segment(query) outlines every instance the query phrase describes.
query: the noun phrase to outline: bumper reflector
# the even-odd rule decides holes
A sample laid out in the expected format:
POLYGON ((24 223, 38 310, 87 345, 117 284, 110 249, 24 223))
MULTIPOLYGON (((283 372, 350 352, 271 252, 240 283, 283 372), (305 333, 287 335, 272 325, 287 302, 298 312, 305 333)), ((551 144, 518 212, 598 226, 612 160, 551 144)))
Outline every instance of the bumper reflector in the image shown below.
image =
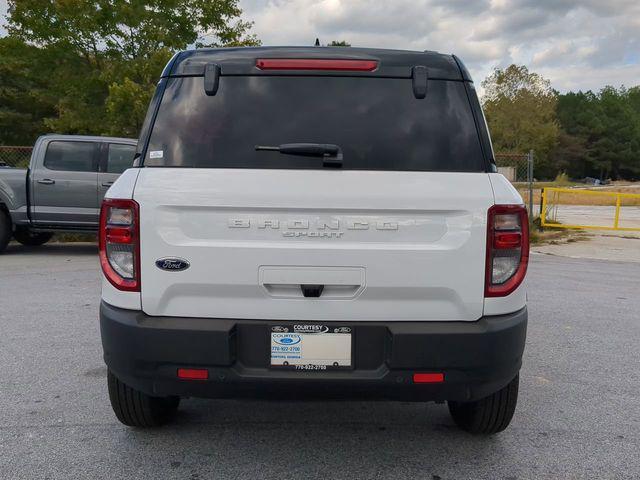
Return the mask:
POLYGON ((444 382, 444 373, 414 373, 413 378, 413 383, 440 383, 444 382))
POLYGON ((189 369, 179 368, 177 371, 178 378, 188 380, 207 380, 209 376, 207 369, 189 369))

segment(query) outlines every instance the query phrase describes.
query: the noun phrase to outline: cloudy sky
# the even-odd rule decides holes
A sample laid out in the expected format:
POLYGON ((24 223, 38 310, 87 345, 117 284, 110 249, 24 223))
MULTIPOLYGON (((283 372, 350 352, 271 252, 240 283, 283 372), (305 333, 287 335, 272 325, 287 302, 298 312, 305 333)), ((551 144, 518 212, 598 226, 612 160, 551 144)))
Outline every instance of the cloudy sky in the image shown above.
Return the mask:
MULTIPOLYGON (((511 63, 522 64, 550 79, 554 87, 560 90, 598 89, 608 84, 633 86, 640 84, 640 0, 329 0, 240 0, 246 19, 255 22, 254 31, 265 45, 311 45, 318 36, 323 44, 335 40, 345 40, 355 46, 365 46, 421 50, 426 49, 457 54, 464 60, 477 83, 486 77, 494 67, 503 67, 511 63)), ((6 0, 0 0, 0 15, 6 13, 6 0)))
POLYGON ((310 44, 318 37, 325 43, 335 40, 345 40, 355 46, 370 46, 419 50, 426 49, 456 54, 462 58, 478 83, 496 67, 503 67, 513 63, 522 64, 550 79, 554 87, 560 90, 598 89, 607 84, 632 86, 640 84, 640 0, 377 0, 241 0, 246 18, 255 21, 254 30, 265 45, 310 44))

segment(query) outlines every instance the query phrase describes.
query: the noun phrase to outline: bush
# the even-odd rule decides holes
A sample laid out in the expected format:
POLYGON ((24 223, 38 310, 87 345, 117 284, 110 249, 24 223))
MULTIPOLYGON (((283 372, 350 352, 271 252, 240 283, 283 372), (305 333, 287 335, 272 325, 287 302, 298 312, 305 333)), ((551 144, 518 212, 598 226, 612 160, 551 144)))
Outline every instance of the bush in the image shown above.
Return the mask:
POLYGON ((568 176, 565 172, 559 172, 554 181, 554 183, 558 186, 567 186, 571 184, 571 182, 568 176))
POLYGON ((88 233, 59 233, 54 236, 53 241, 56 242, 66 243, 70 242, 72 243, 79 242, 86 242, 93 243, 97 242, 97 235, 88 233))

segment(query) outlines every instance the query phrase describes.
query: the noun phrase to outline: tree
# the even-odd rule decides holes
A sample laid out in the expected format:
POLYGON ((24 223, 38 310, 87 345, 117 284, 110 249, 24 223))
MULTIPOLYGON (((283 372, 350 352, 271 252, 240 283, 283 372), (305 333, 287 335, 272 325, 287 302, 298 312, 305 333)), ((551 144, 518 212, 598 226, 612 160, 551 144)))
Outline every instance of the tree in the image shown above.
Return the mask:
POLYGON ((633 109, 629 101, 628 91, 623 87, 618 90, 611 86, 607 86, 599 92, 599 103, 602 121, 599 131, 600 136, 594 143, 594 149, 598 159, 607 167, 607 173, 616 179, 640 174, 640 119, 633 109))
POLYGON ((583 178, 587 176, 600 176, 600 166, 595 158, 593 148, 589 140, 592 136, 597 115, 596 110, 597 96, 590 92, 585 93, 581 92, 575 93, 558 94, 557 116, 561 129, 558 143, 552 155, 559 169, 568 173, 573 178, 583 178))
POLYGON ((491 134, 495 150, 502 152, 526 152, 534 149, 536 156, 536 175, 552 175, 556 167, 550 164, 549 154, 557 142, 559 133, 559 128, 556 118, 557 95, 552 89, 549 81, 537 74, 529 71, 525 66, 512 65, 503 70, 497 69, 481 83, 485 90, 483 106, 491 134))
POLYGON ((9 0, 9 17, 8 30, 11 34, 40 45, 65 43, 84 56, 89 63, 94 62, 98 65, 105 57, 134 59, 151 56, 160 49, 176 50, 183 49, 188 45, 213 46, 255 44, 259 41, 252 35, 246 35, 252 24, 239 19, 242 12, 238 5, 238 0, 70 0, 9 0))
POLYGON ((9 0, 8 31, 12 37, 57 56, 64 52, 67 59, 47 73, 51 91, 57 95, 56 114, 44 120, 48 128, 63 133, 84 133, 126 135, 135 136, 146 112, 140 105, 147 104, 161 70, 173 53, 190 45, 203 46, 231 46, 260 44, 257 38, 249 33, 252 23, 240 20, 239 0, 64 0, 9 0))
MULTIPOLYGON (((581 145, 580 159, 574 158, 567 170, 575 176, 592 176, 602 178, 637 178, 640 174, 640 96, 638 87, 631 89, 606 87, 598 93, 588 92, 569 93, 559 96, 558 109, 558 118, 564 132, 572 138, 571 143, 581 145)), ((559 158, 571 156, 571 151, 561 141, 554 155, 559 158)))
POLYGON ((350 44, 343 40, 344 41, 337 41, 335 40, 328 44, 328 46, 346 47, 350 47, 352 45, 350 44))
POLYGON ((108 123, 108 133, 120 135, 135 138, 138 134, 142 126, 142 122, 146 114, 152 93, 148 88, 125 77, 121 82, 113 84, 109 86, 109 94, 106 101, 106 115, 108 123))
POLYGON ((628 99, 630 106, 636 115, 640 116, 640 85, 628 89, 627 93, 628 99))
POLYGON ((45 129, 44 118, 55 114, 55 98, 48 90, 48 70, 53 67, 50 56, 36 47, 28 46, 18 39, 7 37, 0 39, 0 144, 13 145, 29 145, 45 129))

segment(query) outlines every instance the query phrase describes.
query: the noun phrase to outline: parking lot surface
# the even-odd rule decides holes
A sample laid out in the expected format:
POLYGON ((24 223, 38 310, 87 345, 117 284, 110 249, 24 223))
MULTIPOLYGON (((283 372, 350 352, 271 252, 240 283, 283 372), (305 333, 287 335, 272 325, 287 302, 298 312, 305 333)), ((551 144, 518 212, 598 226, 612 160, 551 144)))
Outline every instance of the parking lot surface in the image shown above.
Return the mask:
MULTIPOLYGON (((610 227, 614 226, 615 213, 616 209, 615 206, 577 205, 557 205, 553 210, 555 217, 547 218, 547 222, 552 223, 556 221, 562 224, 569 225, 592 225, 610 227)), ((640 229, 640 206, 622 206, 620 210, 619 219, 619 227, 626 228, 640 229)), ((617 231, 625 235, 630 235, 635 236, 640 235, 638 231, 617 231)), ((540 205, 534 205, 534 214, 538 217, 540 209, 540 205)))
POLYGON ((640 264, 534 255, 529 270, 529 328, 518 407, 512 425, 504 433, 488 438, 470 436, 455 428, 444 405, 391 402, 282 402, 191 399, 183 402, 176 423, 156 430, 132 430, 117 423, 108 402, 97 320, 100 282, 96 248, 92 245, 51 244, 33 250, 12 244, 0 262, 0 479, 36 478, 219 479, 302 478, 397 479, 401 478, 442 479, 639 478, 640 470, 640 264))

